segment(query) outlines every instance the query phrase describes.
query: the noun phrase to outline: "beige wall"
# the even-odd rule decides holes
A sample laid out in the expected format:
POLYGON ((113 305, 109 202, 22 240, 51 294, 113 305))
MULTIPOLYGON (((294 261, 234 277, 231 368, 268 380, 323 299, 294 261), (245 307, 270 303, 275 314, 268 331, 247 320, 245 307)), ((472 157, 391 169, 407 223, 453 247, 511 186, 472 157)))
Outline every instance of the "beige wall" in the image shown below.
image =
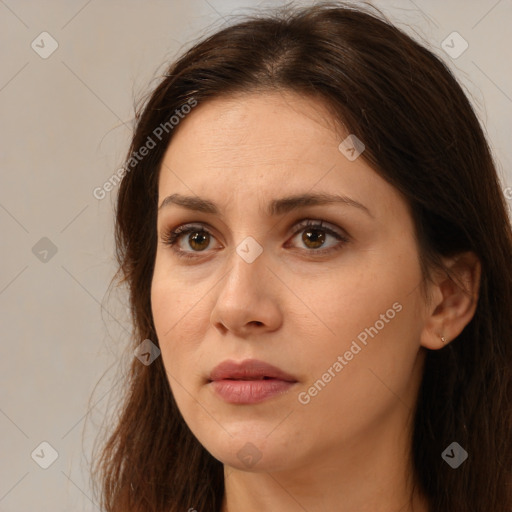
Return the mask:
MULTIPOLYGON (((115 192, 100 201, 93 196, 94 188, 102 185, 120 165, 130 136, 133 102, 163 70, 164 64, 208 28, 219 27, 231 12, 243 13, 271 2, 212 0, 168 1, 37 1, 7 0, 0 2, 1 63, 0 76, 1 139, 0 238, 1 250, 0 295, 2 345, 0 407, 0 511, 94 511, 87 473, 90 446, 97 427, 107 403, 107 393, 116 381, 116 365, 127 337, 126 307, 114 295, 107 304, 105 293, 113 272, 112 209, 115 192), (58 453, 58 459, 44 470, 35 461, 51 463, 51 449, 42 442, 48 442, 58 453), (45 30, 59 44, 55 52, 43 59, 55 43, 48 36, 36 37, 45 30), (88 403, 96 383, 105 371, 105 375, 88 403), (89 409, 92 415, 86 423, 84 416, 89 409)), ((512 187, 512 146, 510 142, 512 107, 512 70, 510 64, 512 5, 511 1, 399 0, 374 2, 405 28, 408 23, 446 60, 470 92, 489 135, 505 187, 512 187), (451 59, 441 48, 441 41, 456 30, 470 45, 458 59, 451 59)))

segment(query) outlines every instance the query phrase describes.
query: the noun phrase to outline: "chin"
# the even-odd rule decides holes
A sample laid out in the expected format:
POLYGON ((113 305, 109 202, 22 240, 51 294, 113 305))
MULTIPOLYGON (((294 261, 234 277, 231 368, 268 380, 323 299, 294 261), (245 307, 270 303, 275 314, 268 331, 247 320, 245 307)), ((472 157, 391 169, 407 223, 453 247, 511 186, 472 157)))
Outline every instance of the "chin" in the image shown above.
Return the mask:
POLYGON ((284 463, 287 468, 290 464, 290 453, 296 454, 296 450, 292 450, 282 438, 274 434, 269 435, 273 427, 269 429, 259 429, 260 433, 255 433, 255 429, 246 424, 244 428, 240 428, 232 437, 224 432, 221 436, 205 439, 198 438, 207 451, 214 457, 225 465, 244 471, 254 472, 267 471, 275 471, 284 469, 284 463))

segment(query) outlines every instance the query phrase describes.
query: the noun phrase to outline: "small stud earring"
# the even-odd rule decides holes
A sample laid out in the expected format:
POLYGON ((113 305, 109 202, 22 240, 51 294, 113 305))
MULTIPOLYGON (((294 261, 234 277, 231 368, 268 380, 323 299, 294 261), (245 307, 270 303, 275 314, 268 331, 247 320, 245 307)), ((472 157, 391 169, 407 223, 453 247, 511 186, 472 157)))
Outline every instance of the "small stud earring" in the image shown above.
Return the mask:
POLYGON ((447 340, 446 339, 444 336, 441 336, 441 341, 444 343, 446 343, 447 340))

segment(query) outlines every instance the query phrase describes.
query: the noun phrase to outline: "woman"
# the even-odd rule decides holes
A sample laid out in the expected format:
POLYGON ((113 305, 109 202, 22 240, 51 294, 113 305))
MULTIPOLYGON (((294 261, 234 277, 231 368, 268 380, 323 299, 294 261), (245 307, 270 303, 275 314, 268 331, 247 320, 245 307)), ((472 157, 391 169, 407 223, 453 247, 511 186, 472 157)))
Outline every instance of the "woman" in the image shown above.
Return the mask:
POLYGON ((145 358, 134 357, 119 421, 95 464, 106 511, 256 511, 511 512, 511 485, 512 238, 505 200, 484 134, 467 99, 445 64, 375 12, 336 4, 324 4, 242 21, 199 42, 170 67, 167 74, 139 112, 117 204, 116 235, 119 275, 129 286, 135 336, 133 351, 143 342, 145 358))

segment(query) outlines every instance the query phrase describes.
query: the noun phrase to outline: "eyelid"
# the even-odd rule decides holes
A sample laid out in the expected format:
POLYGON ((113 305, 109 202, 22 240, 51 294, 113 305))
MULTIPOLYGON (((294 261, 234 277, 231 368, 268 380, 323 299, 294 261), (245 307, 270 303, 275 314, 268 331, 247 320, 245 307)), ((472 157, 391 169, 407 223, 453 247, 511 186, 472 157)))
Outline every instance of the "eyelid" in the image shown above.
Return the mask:
POLYGON ((344 237, 342 236, 349 237, 343 229, 336 225, 328 222, 322 219, 318 219, 310 217, 306 217, 294 222, 291 228, 295 228, 294 234, 296 234, 301 228, 305 228, 309 226, 317 228, 321 228, 326 230, 326 231, 335 233, 337 236, 344 237))
MULTIPOLYGON (((310 216, 306 216, 297 220, 295 220, 287 230, 288 235, 291 234, 295 235, 298 229, 310 226, 334 231, 337 236, 349 238, 348 232, 340 227, 323 219, 310 216)), ((161 230, 161 236, 169 234, 174 231, 174 232, 178 231, 182 232, 189 228, 207 232, 213 236, 216 229, 212 225, 205 221, 198 221, 196 222, 192 222, 181 224, 173 228, 169 228, 163 227, 161 230)))
POLYGON ((172 239, 177 240, 183 235, 192 232, 204 232, 216 239, 218 238, 213 234, 214 229, 207 223, 202 222, 200 223, 188 223, 180 225, 174 228, 163 228, 160 236, 163 242, 167 242, 172 239))

